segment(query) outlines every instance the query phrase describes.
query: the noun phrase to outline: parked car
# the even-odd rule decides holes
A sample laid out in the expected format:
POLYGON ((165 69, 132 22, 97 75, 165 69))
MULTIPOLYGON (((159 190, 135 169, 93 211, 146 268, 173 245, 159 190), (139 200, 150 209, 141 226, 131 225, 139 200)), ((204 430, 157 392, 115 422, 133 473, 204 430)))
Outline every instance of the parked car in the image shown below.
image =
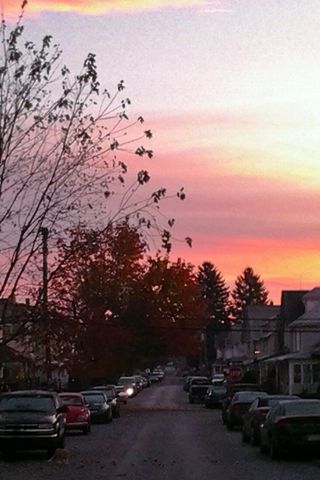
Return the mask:
POLYGON ((102 391, 96 390, 89 390, 81 392, 84 397, 90 411, 91 415, 91 419, 92 423, 96 422, 109 423, 113 420, 112 409, 108 402, 107 395, 102 391))
POLYGON ((190 381, 188 398, 190 403, 199 402, 203 403, 205 399, 205 396, 209 387, 211 384, 210 379, 209 379, 205 377, 195 377, 190 381))
POLYGON ((221 406, 221 404, 226 394, 226 386, 222 383, 223 384, 212 385, 208 387, 205 397, 204 402, 206 407, 208 408, 212 408, 221 406))
POLYGON ((212 385, 222 385, 226 383, 226 380, 224 374, 216 374, 212 376, 211 381, 212 385))
POLYGON ((183 390, 186 392, 188 392, 191 379, 195 377, 189 375, 185 377, 185 381, 183 386, 183 390))
POLYGON ((0 448, 7 457, 13 456, 16 450, 46 449, 51 457, 57 448, 64 448, 65 440, 66 416, 67 408, 56 393, 47 391, 31 391, 19 391, 4 393, 0 395, 0 448))
POLYGON ((292 401, 281 401, 270 410, 261 429, 260 444, 261 453, 270 452, 271 458, 278 459, 282 458, 284 454, 295 448, 306 448, 309 450, 315 447, 319 452, 320 444, 320 400, 303 399, 292 401))
POLYGON ((79 393, 69 392, 59 393, 59 396, 62 401, 63 405, 67 405, 66 422, 66 430, 81 430, 84 434, 88 434, 91 429, 91 414, 89 409, 85 402, 84 396, 79 393))
POLYGON ((143 378, 139 375, 136 375, 134 376, 137 387, 139 391, 139 392, 143 390, 145 383, 143 378))
POLYGON ((232 399, 234 394, 239 391, 260 391, 261 389, 260 385, 256 384, 248 383, 227 383, 226 386, 226 395, 222 401, 221 406, 222 408, 221 413, 222 417, 222 421, 225 425, 226 421, 227 415, 227 410, 232 399))
POLYGON ((149 380, 143 375, 139 375, 139 379, 141 380, 142 386, 143 389, 147 388, 150 384, 149 380))
POLYGON ((142 372, 141 375, 146 383, 146 387, 149 387, 151 383, 149 378, 150 374, 145 372, 142 372))
POLYGON ((118 386, 122 386, 125 387, 129 398, 133 397, 139 393, 139 389, 135 376, 123 376, 121 377, 120 377, 117 383, 118 386))
POLYGON ((153 383, 157 383, 161 381, 161 379, 158 373, 152 372, 149 376, 150 382, 153 383))
POLYGON ((110 385, 104 385, 92 387, 92 390, 97 391, 102 391, 106 394, 109 406, 110 405, 111 406, 113 419, 114 418, 119 418, 120 416, 120 401, 119 399, 114 385, 108 384, 110 385))
POLYGON ((120 402, 124 404, 128 404, 127 403, 129 396, 126 387, 121 385, 115 385, 115 388, 120 402))
POLYGON ((185 381, 183 388, 183 390, 187 393, 189 392, 190 386, 193 379, 207 379, 207 377, 196 375, 198 376, 194 375, 192 376, 188 376, 185 381))
POLYGON ((250 441, 252 445, 259 445, 260 441, 260 431, 261 425, 264 421, 267 414, 272 407, 281 401, 286 400, 296 400, 300 398, 293 395, 269 395, 265 397, 259 397, 254 400, 249 409, 243 418, 242 433, 242 438, 244 442, 250 441))
POLYGON ((242 391, 235 393, 231 401, 227 410, 227 414, 226 423, 228 429, 231 430, 236 426, 242 425, 243 419, 244 416, 249 409, 253 401, 258 397, 268 396, 267 392, 251 391, 242 391))
POLYGON ((153 370, 152 374, 154 374, 158 376, 159 378, 160 383, 164 378, 165 377, 165 373, 162 369, 158 368, 157 368, 153 370))

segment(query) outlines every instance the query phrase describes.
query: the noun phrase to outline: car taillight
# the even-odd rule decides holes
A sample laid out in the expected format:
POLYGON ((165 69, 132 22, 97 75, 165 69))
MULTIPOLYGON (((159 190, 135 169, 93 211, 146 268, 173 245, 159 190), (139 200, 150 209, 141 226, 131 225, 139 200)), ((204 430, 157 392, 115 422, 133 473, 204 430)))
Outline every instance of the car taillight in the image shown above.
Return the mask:
POLYGON ((240 410, 241 406, 240 404, 235 404, 231 407, 235 410, 240 410))

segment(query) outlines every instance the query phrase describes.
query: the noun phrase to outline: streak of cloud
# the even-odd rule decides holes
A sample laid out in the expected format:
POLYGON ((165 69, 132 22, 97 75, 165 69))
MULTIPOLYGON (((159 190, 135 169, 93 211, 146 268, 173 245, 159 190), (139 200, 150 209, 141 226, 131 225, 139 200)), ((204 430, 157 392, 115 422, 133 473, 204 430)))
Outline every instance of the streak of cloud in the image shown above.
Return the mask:
MULTIPOLYGON (((165 9, 197 8, 206 10, 207 8, 212 14, 215 9, 222 13, 226 5, 229 6, 228 0, 217 0, 213 2, 209 2, 206 0, 174 0, 174 2, 171 0, 93 0, 89 1, 85 0, 29 0, 27 8, 27 13, 39 14, 43 12, 51 12, 74 13, 86 15, 99 15, 117 13, 133 13, 141 11, 151 11, 165 9)), ((5 13, 11 15, 18 12, 21 4, 21 0, 2 0, 0 4, 5 13)))

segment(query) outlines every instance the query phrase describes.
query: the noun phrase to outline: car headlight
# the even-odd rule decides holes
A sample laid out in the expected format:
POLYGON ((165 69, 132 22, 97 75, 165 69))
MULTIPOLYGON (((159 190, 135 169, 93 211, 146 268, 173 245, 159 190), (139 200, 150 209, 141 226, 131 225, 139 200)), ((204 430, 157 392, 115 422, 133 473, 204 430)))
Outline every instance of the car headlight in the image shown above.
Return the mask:
POLYGON ((126 393, 130 396, 133 395, 134 391, 135 390, 131 387, 129 387, 126 392, 128 392, 126 393))

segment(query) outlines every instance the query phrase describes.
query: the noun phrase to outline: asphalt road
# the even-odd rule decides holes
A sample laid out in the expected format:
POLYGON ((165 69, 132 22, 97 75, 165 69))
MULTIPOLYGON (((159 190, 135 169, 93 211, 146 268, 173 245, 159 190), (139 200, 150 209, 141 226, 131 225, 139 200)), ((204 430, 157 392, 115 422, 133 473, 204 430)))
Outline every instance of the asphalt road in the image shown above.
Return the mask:
POLYGON ((267 456, 261 455, 258 449, 242 444, 240 432, 228 432, 221 423, 219 410, 207 410, 200 405, 189 405, 186 395, 182 390, 182 379, 169 377, 159 385, 154 385, 129 402, 127 406, 123 408, 121 418, 115 420, 109 425, 94 425, 90 435, 74 434, 67 437, 67 448, 70 453, 69 464, 48 463, 45 454, 37 452, 19 454, 18 458, 12 463, 6 463, 0 458, 0 480, 40 480, 44 479, 65 480, 116 480, 120 478, 127 480, 209 480, 260 480, 314 480, 320 476, 320 458, 291 458, 284 461, 273 461, 267 456))

